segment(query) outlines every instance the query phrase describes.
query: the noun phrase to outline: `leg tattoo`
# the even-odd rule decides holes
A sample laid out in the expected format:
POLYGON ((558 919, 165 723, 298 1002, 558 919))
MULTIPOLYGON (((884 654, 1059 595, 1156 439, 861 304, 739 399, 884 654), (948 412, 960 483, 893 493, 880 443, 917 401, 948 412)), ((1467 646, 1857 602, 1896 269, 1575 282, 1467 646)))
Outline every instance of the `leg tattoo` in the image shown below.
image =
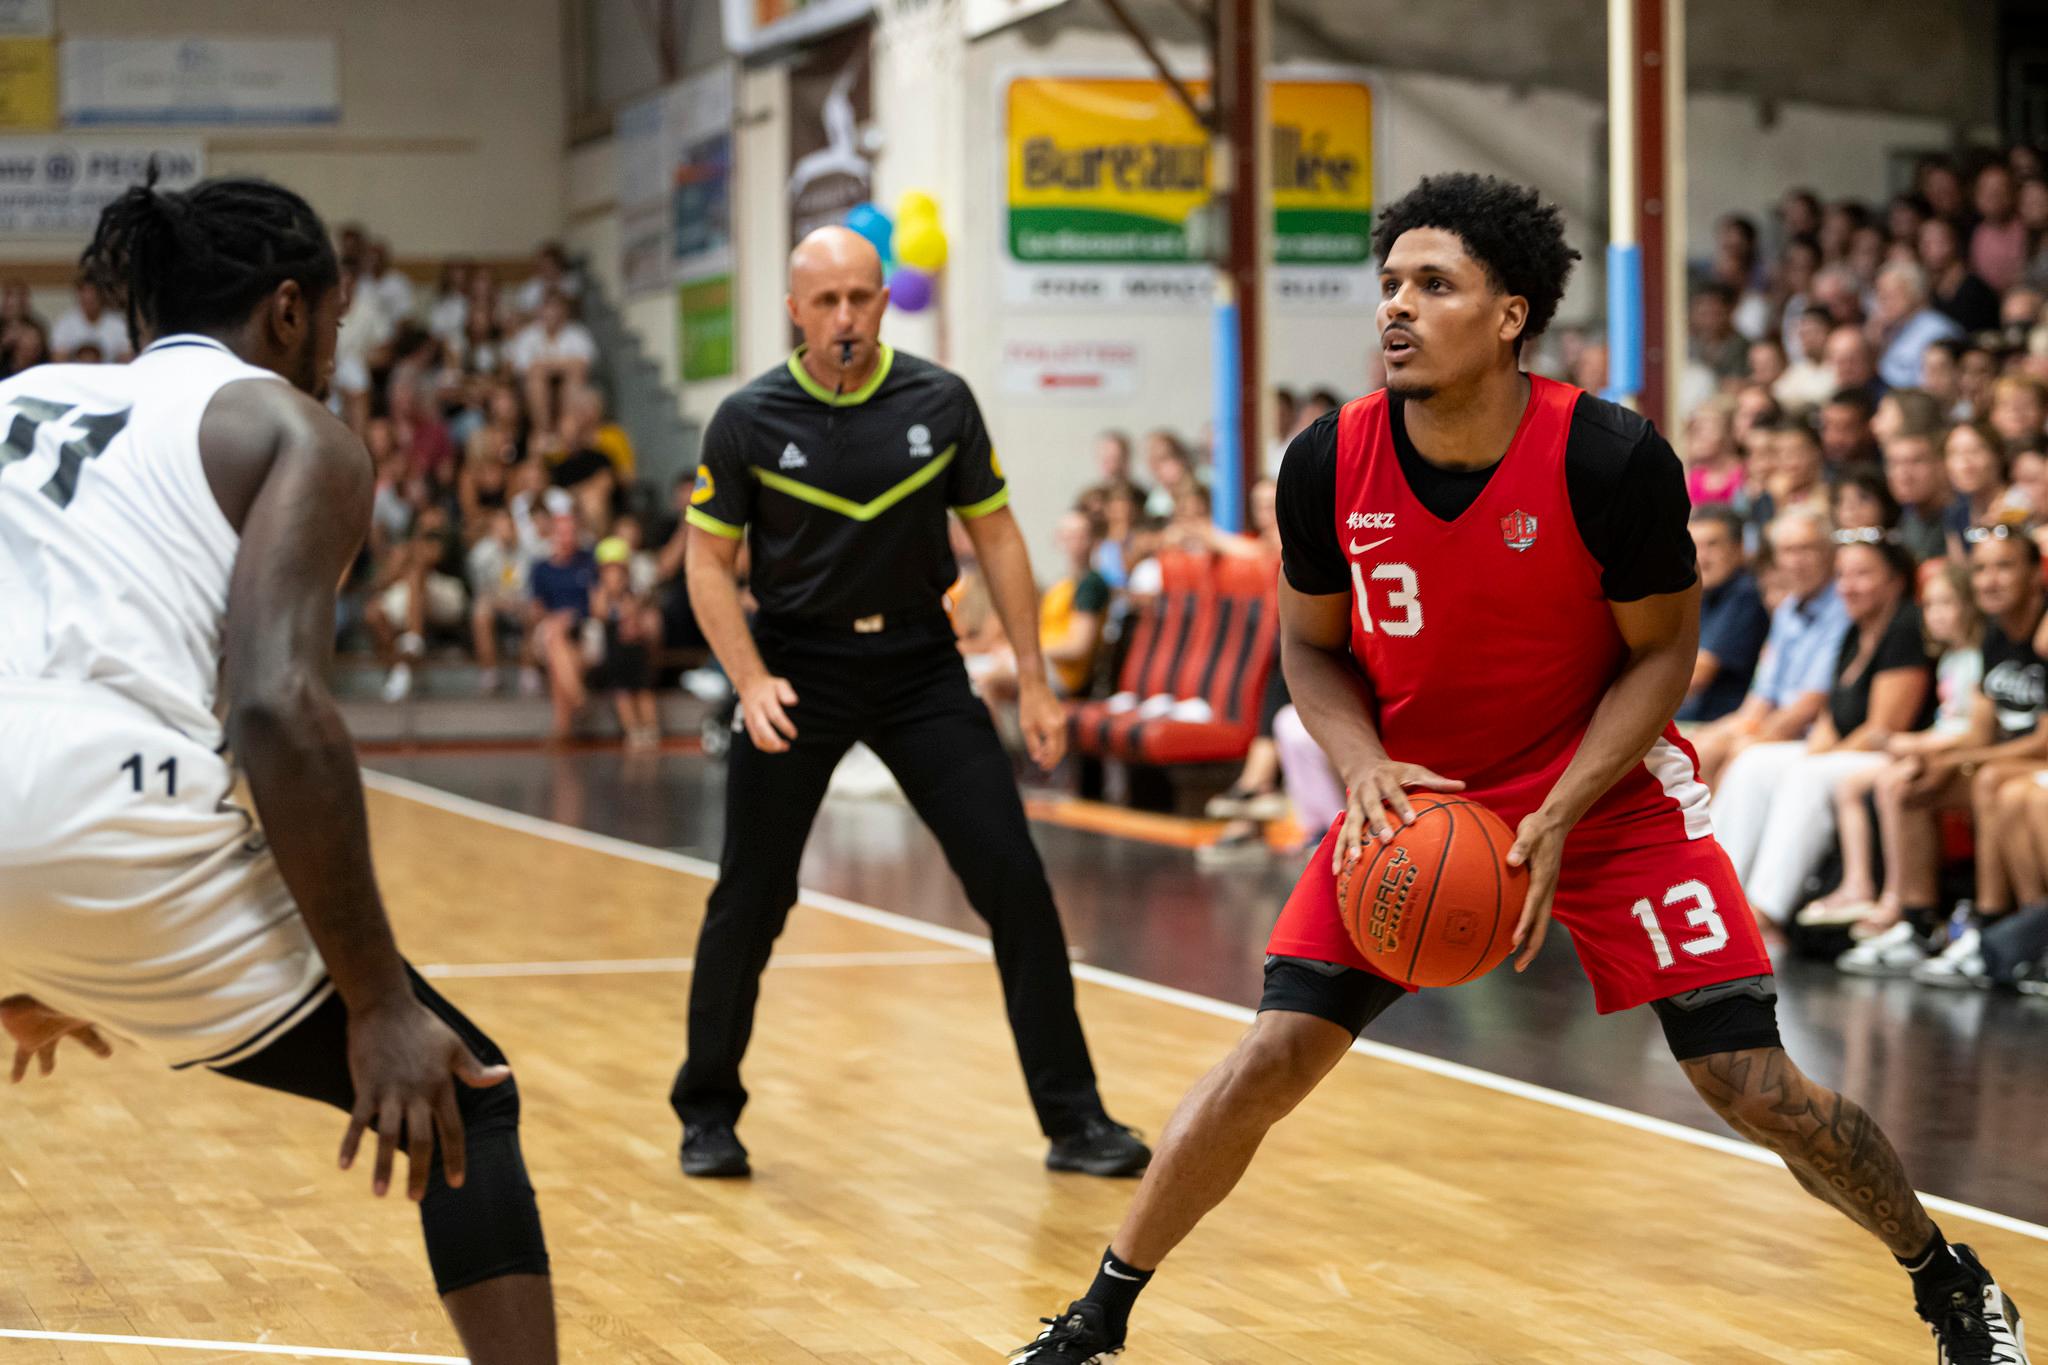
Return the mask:
POLYGON ((1883 1241, 1896 1255, 1911 1256, 1926 1246, 1934 1229, 1887 1137, 1858 1105, 1806 1078, 1780 1048, 1763 1048, 1722 1053, 1681 1063, 1698 1092, 1739 1133, 1778 1155, 1802 1186, 1883 1241))

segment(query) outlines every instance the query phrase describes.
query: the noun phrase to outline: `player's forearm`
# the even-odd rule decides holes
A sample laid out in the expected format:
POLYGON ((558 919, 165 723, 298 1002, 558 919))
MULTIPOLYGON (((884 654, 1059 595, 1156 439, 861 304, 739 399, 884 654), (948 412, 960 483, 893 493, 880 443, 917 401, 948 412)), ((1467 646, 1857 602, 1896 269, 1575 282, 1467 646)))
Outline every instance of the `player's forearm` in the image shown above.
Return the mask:
POLYGON ((1693 650, 1683 642, 1636 652, 1613 682, 1596 709, 1579 748, 1546 799, 1543 807, 1570 827, 1626 773, 1642 761, 1671 720, 1686 693, 1693 662, 1693 650))
POLYGON ((345 1005, 356 1013, 409 993, 409 984, 374 879, 360 772, 349 733, 325 687, 309 676, 298 676, 257 689, 235 706, 229 721, 231 741, 243 767, 273 855, 345 1005))
POLYGON ((1389 757, 1372 721, 1373 703, 1370 691, 1348 652, 1338 654, 1282 632, 1282 665, 1290 697, 1301 720, 1347 786, 1366 767, 1389 757))
MULTIPOLYGON (((701 632, 736 690, 741 690, 769 675, 748 628, 737 582, 730 565, 721 563, 711 555, 692 551, 688 558, 687 589, 693 612, 701 632)), ((709 534, 698 530, 693 536, 709 534)))
POLYGON ((994 609, 1017 660, 1019 680, 1044 678, 1044 667, 1038 629, 1038 595, 1022 533, 1008 509, 1002 509, 966 523, 985 572, 994 609))

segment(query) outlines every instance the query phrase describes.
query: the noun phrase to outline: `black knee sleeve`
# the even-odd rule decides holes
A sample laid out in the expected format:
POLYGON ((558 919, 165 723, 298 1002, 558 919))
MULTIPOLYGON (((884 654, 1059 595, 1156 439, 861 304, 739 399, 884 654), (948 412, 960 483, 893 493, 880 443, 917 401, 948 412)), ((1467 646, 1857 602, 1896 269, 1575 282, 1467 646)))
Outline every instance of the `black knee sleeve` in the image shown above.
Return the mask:
POLYGON ((1771 976, 1758 976, 1718 984, 1651 1002, 1675 1058, 1682 1062, 1726 1052, 1782 1046, 1775 1014, 1776 988, 1771 976))
POLYGON ((1381 1013, 1407 993, 1400 985, 1370 973, 1336 964, 1282 956, 1268 956, 1259 1012, 1274 1010, 1303 1013, 1332 1022, 1356 1036, 1381 1013))
POLYGON ((424 1238, 438 1293, 445 1295, 491 1279, 514 1274, 546 1275, 550 1264, 535 1197, 524 1163, 519 1136, 520 1097, 514 1079, 486 1089, 462 1088, 458 1101, 465 1125, 466 1173, 460 1189, 448 1186, 437 1151, 421 1211, 424 1238))

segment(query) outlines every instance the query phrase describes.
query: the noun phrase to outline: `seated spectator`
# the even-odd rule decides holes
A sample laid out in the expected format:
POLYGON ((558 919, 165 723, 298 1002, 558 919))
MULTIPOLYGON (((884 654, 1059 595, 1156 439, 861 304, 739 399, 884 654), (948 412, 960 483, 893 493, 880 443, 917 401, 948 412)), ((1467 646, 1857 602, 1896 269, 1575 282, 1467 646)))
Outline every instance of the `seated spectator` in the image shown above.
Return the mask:
POLYGON ((1958 363, 1959 404, 1965 420, 1980 420, 1989 416, 1994 388, 2000 372, 2000 352, 1982 345, 1970 345, 1964 351, 1958 363))
POLYGON ((2035 523, 2035 533, 2037 541, 2044 527, 2041 523, 2048 522, 2048 456, 2039 443, 2016 450, 2009 461, 2009 483, 2003 503, 2008 510, 2035 523))
POLYGON ((473 266, 465 260, 451 259, 443 265, 434 300, 427 313, 426 324, 428 331, 452 351, 459 349, 464 334, 469 308, 468 293, 473 266))
POLYGON ((559 242, 547 242, 537 250, 534 274, 519 286, 514 295, 513 310, 516 322, 529 322, 540 314, 549 294, 558 294, 572 303, 581 297, 582 280, 571 268, 567 252, 559 242))
POLYGON ((2042 768, 2048 748, 2039 726, 2044 694, 2048 694, 2048 666, 2038 652, 2044 601, 2039 547, 2016 526, 1971 527, 1966 539, 1973 595, 1986 620, 1982 650, 1983 675, 1968 731, 1915 745, 1877 779, 1875 793, 1881 822, 1890 821, 1892 837, 1886 843, 1887 885, 1896 882, 1900 921, 1852 951, 1837 964, 1851 972, 1913 975, 1934 984, 1967 985, 1981 978, 1981 925, 2013 908, 2014 900, 2000 841, 2000 793, 2014 778, 2027 779, 2042 768), (1971 812, 1978 832, 1972 924, 1932 961, 1919 938, 1939 925, 1938 878, 1941 856, 1938 816, 1953 809, 1971 812))
POLYGON ((2007 165, 1994 161, 1979 169, 1971 192, 1976 215, 1976 225, 1971 234, 1968 253, 1969 268, 1994 291, 2003 292, 2021 284, 2029 256, 2028 231, 2018 215, 2014 176, 2007 165))
MULTIPOLYGON (((487 514, 486 531, 469 549, 466 565, 472 605, 471 626, 475 655, 482 670, 481 689, 488 694, 500 690, 500 633, 509 633, 522 641, 530 619, 528 587, 531 565, 520 545, 516 526, 509 510, 500 507, 487 514)), ((523 656, 523 647, 514 650, 514 658, 523 656)))
POLYGON ((336 343, 332 385, 339 414, 359 436, 366 431, 371 409, 372 375, 389 364, 389 347, 395 335, 397 320, 387 313, 377 290, 359 287, 359 279, 344 265, 342 272, 344 297, 349 299, 349 310, 342 320, 336 343))
POLYGON ((490 384, 484 395, 483 420, 472 432, 465 444, 465 460, 488 460, 508 468, 520 465, 528 456, 528 427, 519 391, 516 386, 508 382, 498 381, 490 384))
POLYGON ((1198 486, 1194 473, 1192 459, 1184 443, 1171 431, 1158 427, 1144 437, 1144 454, 1152 485, 1144 506, 1145 513, 1154 520, 1163 521, 1173 517, 1185 490, 1198 486))
POLYGON ((1954 497, 1933 437, 1911 433, 1898 435, 1885 444, 1883 467, 1887 492, 1900 508, 1898 530, 1900 541, 1920 561, 1948 554, 1947 514, 1954 497))
POLYGON ((411 320, 416 304, 415 291, 409 278, 394 267, 389 241, 376 239, 368 243, 357 288, 370 291, 376 295, 382 312, 395 323, 411 320))
POLYGON ((494 284, 487 270, 479 267, 472 273, 461 333, 450 346, 458 363, 466 374, 475 377, 493 377, 503 374, 509 367, 503 327, 494 284))
POLYGON ((1727 506, 1696 506, 1689 521, 1702 585, 1699 652, 1687 694, 1675 717, 1682 723, 1714 721, 1736 710, 1747 694, 1771 623, 1754 580, 1743 565, 1741 518, 1727 506))
POLYGON ((2033 379, 2018 375, 2006 375, 1993 384, 1988 426, 2008 451, 2039 445, 2044 436, 2044 423, 2048 423, 2048 389, 2033 379))
POLYGON ((29 321, 39 321, 33 311, 31 295, 27 281, 17 278, 0 281, 0 327, 16 322, 29 321))
POLYGON ((579 544, 578 527, 572 512, 564 511, 551 515, 549 556, 531 564, 528 579, 529 645, 535 661, 547 674, 554 711, 553 737, 561 741, 572 735, 575 718, 586 702, 585 665, 579 638, 580 625, 588 616, 598 573, 595 558, 579 544))
POLYGON ((1997 433, 1984 423, 1961 423, 1950 429, 1943 443, 1944 472, 1953 496, 1944 519, 1952 558, 1965 559, 1964 535, 1970 527, 1997 521, 2010 474, 1997 433))
POLYGON ((1151 554, 1150 538, 1142 524, 1142 495, 1135 485, 1112 484, 1108 488, 1102 504, 1103 534, 1096 547, 1093 566, 1114 591, 1121 591, 1126 585, 1130 569, 1151 554))
POLYGON ((1963 334, 1972 336, 1998 326, 1999 294, 1971 271, 1963 251, 1962 237, 1954 221, 1936 216, 1922 225, 1919 237, 1919 259, 1930 280, 1929 301, 1934 308, 1955 322, 1963 334))
POLYGON ((1803 739, 1822 710, 1832 684, 1832 665, 1850 621, 1833 582, 1830 532, 1824 512, 1803 506, 1780 516, 1770 524, 1768 534, 1775 570, 1783 576, 1786 595, 1773 612, 1771 626, 1749 694, 1735 712, 1704 727, 1694 738, 1703 779, 1711 788, 1729 760, 1754 743, 1803 739))
MULTIPOLYGON (((1877 937, 1902 920, 1896 880, 1879 881, 1878 848, 1867 804, 1888 773, 1894 773, 1887 789, 1895 794, 1899 783, 1917 769, 1918 758, 1951 745, 1968 735, 1982 675, 1981 645, 1984 623, 1971 595, 1969 569, 1944 559, 1923 566, 1921 608, 1929 653, 1937 658, 1935 669, 1936 714, 1929 729, 1891 736, 1885 746, 1888 765, 1859 773, 1842 782, 1835 790, 1835 818, 1843 873, 1838 888, 1803 909, 1796 919, 1804 926, 1852 925, 1851 934, 1860 941, 1877 937)), ((1897 848, 1896 801, 1889 801, 1879 809, 1883 849, 1897 848)))
POLYGON ((629 578, 634 549, 625 540, 614 537, 599 542, 595 555, 599 577, 591 591, 586 630, 596 647, 588 678, 589 690, 611 694, 628 751, 659 748, 661 737, 655 689, 654 650, 660 635, 659 613, 633 588, 629 578))
POLYGON ((1833 471, 1853 462, 1877 460, 1879 453, 1871 430, 1878 402, 1868 390, 1851 388, 1836 391, 1822 407, 1819 414, 1819 441, 1826 469, 1833 471))
POLYGON ((1120 430, 1106 429, 1096 434, 1094 450, 1097 478, 1093 488, 1104 491, 1112 487, 1123 487, 1142 492, 1132 475, 1132 451, 1129 437, 1120 430))
POLYGON ((0 378, 6 378, 50 361, 48 331, 32 316, 24 316, 0 326, 0 378))
POLYGON ((393 547, 374 581, 363 619, 375 643, 380 664, 389 668, 382 696, 393 704, 409 697, 414 683, 413 667, 424 655, 427 630, 454 630, 465 620, 468 603, 463 578, 448 571, 451 559, 460 566, 458 543, 444 507, 430 503, 419 510, 408 537, 393 547))
POLYGON ((1772 296, 1778 322, 1778 337, 1784 349, 1788 363, 1818 360, 1818 350, 1805 350, 1798 335, 1798 325, 1811 306, 1811 292, 1814 279, 1820 268, 1820 254, 1817 242, 1809 235, 1791 235, 1785 241, 1774 270, 1772 296))
POLYGON ((1688 493, 1694 506, 1732 502, 1741 492, 1745 471, 1732 435, 1732 402, 1718 398, 1699 405, 1687 420, 1685 448, 1688 493))
POLYGON ((1812 427, 1797 418, 1786 418, 1772 432, 1769 467, 1764 476, 1763 493, 1752 506, 1749 520, 1760 526, 1767 526, 1788 511, 1807 510, 1825 520, 1829 504, 1820 442, 1812 427))
POLYGON ((1917 264, 1896 261, 1880 270, 1874 291, 1875 303, 1870 323, 1873 339, 1880 352, 1878 374, 1884 384, 1892 388, 1910 387, 1920 382, 1924 350, 1935 340, 1959 339, 1964 333, 1955 321, 1929 305, 1927 277, 1917 264))
POLYGON ((1803 408, 1818 406, 1838 389, 1835 372, 1825 359, 1827 342, 1834 325, 1833 316, 1824 308, 1816 305, 1805 308, 1795 326, 1799 356, 1772 387, 1772 394, 1786 407, 1803 408))
POLYGON ((1108 584, 1091 565, 1097 539, 1095 529, 1080 512, 1067 512, 1055 526, 1055 541, 1066 561, 1066 574, 1047 589, 1040 601, 1041 648, 1062 697, 1083 697, 1089 693, 1112 594, 1108 584))
POLYGON ((1880 449, 1897 436, 1907 434, 1933 436, 1943 432, 1948 425, 1941 402, 1923 389, 1912 387, 1893 388, 1879 402, 1869 425, 1870 435, 1880 449))
POLYGON ((586 386, 597 355, 596 344, 587 329, 570 319, 569 302, 564 294, 552 293, 543 300, 538 317, 515 336, 509 347, 509 365, 522 382, 529 417, 539 431, 552 431, 560 420, 560 394, 586 386))
POLYGON ((1960 364, 1966 345, 1958 340, 1938 340, 1929 346, 1923 355, 1920 388, 1931 396, 1939 405, 1944 423, 1964 419, 1968 415, 1962 404, 1960 385, 1960 364))
POLYGON ((1802 887, 1833 845, 1834 790, 1845 780, 1883 767, 1888 739, 1922 726, 1931 714, 1932 682, 1918 610, 1909 599, 1915 567, 1905 551, 1868 530, 1837 533, 1835 588, 1849 621, 1834 659, 1827 699, 1805 740, 1751 744, 1729 761, 1716 787, 1712 807, 1715 830, 1736 869, 1755 913, 1766 924, 1784 925, 1798 907, 1802 887))
POLYGON ((1847 466, 1840 471, 1830 491, 1830 519, 1837 531, 1860 530, 1892 531, 1901 519, 1901 509, 1890 494, 1881 469, 1875 465, 1858 463, 1847 466))
POLYGON ((1788 371, 1790 363, 1783 342, 1774 335, 1767 335, 1750 342, 1747 353, 1747 383, 1768 389, 1780 381, 1788 371))
POLYGON ((1885 231, 1889 253, 1894 253, 1904 259, 1914 259, 1917 255, 1918 234, 1931 212, 1926 200, 1915 191, 1894 196, 1888 203, 1886 212, 1885 231))
POLYGON ((1712 281, 1693 292, 1689 312, 1689 354, 1691 360, 1705 367, 1717 382, 1741 378, 1747 366, 1747 341, 1734 327, 1733 316, 1737 298, 1735 290, 1724 284, 1712 281))
POLYGON ((77 285, 74 306, 56 319, 50 330, 50 349, 58 362, 78 362, 81 348, 95 347, 102 362, 124 362, 133 356, 126 317, 106 310, 97 283, 82 279, 77 285))
POLYGON ((1835 394, 1829 401, 1836 401, 1844 390, 1860 390, 1867 396, 1872 409, 1885 386, 1876 369, 1877 359, 1871 343, 1861 328, 1854 325, 1838 325, 1828 336, 1824 358, 1834 378, 1835 394))

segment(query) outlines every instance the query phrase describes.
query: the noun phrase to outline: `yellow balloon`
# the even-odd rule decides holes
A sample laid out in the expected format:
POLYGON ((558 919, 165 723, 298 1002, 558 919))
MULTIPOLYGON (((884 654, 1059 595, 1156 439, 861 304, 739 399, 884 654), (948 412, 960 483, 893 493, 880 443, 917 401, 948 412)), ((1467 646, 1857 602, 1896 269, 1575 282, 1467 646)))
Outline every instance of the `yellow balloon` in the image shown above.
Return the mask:
POLYGON ((947 238, 936 219, 917 218, 907 223, 898 221, 893 244, 896 257, 901 263, 926 272, 934 272, 942 268, 947 257, 947 238))
POLYGON ((928 192, 913 189, 905 192, 898 200, 896 217, 899 223, 923 219, 937 220, 938 206, 935 199, 928 192))

